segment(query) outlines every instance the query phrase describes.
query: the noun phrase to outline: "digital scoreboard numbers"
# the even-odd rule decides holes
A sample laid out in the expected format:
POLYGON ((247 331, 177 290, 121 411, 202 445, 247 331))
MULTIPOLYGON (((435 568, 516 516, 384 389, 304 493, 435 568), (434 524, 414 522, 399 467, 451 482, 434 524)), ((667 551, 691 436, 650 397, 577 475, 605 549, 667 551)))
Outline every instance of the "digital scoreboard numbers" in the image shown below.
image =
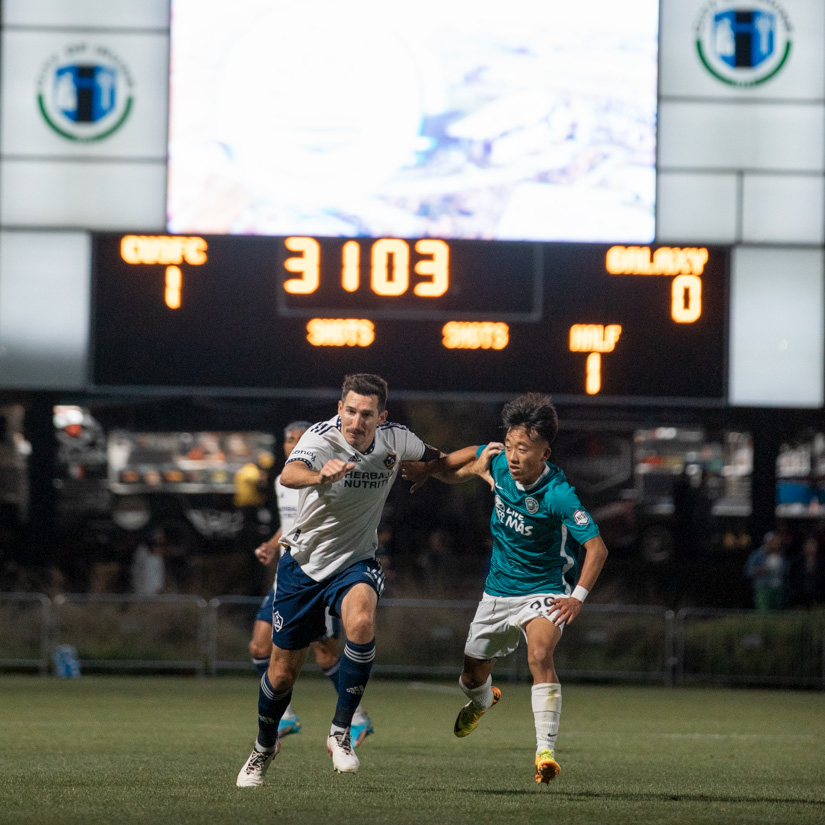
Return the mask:
POLYGON ((283 239, 283 268, 288 274, 277 292, 281 314, 303 316, 346 312, 365 313, 376 319, 446 320, 462 318, 522 321, 537 321, 541 316, 542 246, 534 243, 487 243, 434 239, 410 241, 395 238, 347 240, 291 236, 283 239))
POLYGON ((495 394, 539 390, 561 397, 611 400, 720 402, 725 400, 729 254, 725 248, 466 241, 429 239, 121 235, 95 236, 93 384, 99 386, 244 388, 275 392, 337 387, 346 372, 367 371, 381 373, 398 392, 495 394))

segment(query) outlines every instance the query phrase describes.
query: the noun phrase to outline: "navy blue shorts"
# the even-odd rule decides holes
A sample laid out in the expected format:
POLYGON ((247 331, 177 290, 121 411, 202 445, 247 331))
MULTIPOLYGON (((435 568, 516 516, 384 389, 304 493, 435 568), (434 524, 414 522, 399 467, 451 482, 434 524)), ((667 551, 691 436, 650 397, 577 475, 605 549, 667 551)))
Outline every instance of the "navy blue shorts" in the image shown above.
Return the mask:
POLYGON ((256 615, 256 620, 266 622, 270 624, 272 623, 272 609, 274 597, 274 589, 270 588, 267 594, 262 601, 256 615))
MULTIPOLYGON (((272 625, 273 619, 274 587, 272 587, 262 601, 260 606, 256 615, 256 621, 262 621, 272 625)), ((323 640, 329 638, 338 639, 340 636, 341 620, 331 614, 329 608, 326 608, 325 615, 325 633, 317 640, 323 640)))
POLYGON ((380 563, 374 559, 357 562, 324 581, 317 582, 305 574, 289 553, 285 553, 279 561, 272 617, 273 629, 272 640, 277 647, 287 650, 302 650, 326 633, 326 617, 329 612, 335 621, 340 622, 341 602, 348 591, 356 584, 365 583, 371 586, 380 598, 384 588, 384 575, 380 563))

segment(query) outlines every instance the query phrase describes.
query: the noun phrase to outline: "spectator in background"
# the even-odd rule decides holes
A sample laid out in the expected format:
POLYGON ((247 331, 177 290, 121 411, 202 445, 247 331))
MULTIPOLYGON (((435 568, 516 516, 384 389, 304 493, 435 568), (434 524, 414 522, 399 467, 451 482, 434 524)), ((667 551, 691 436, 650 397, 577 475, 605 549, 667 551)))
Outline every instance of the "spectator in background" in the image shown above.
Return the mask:
POLYGON ((233 505, 245 513, 245 520, 257 520, 257 511, 265 504, 266 494, 267 474, 257 462, 249 461, 236 471, 233 478, 234 488, 233 505))
POLYGON ((139 544, 134 553, 131 567, 132 589, 136 595, 145 596, 154 596, 163 591, 165 584, 165 558, 166 538, 163 530, 156 530, 152 535, 148 544, 143 542, 139 544))
POLYGON ((745 567, 745 574, 752 582, 755 608, 762 613, 782 609, 785 605, 789 568, 788 562, 784 555, 782 537, 777 532, 767 532, 764 537, 762 544, 749 555, 745 567))
POLYGON ((683 558, 691 554, 695 549, 697 512, 698 508, 698 497, 697 492, 692 482, 689 465, 685 463, 682 473, 674 480, 672 490, 672 497, 674 509, 674 522, 677 551, 683 558))
POLYGON ((702 554, 710 548, 712 533, 711 523, 712 503, 708 487, 708 473, 703 469, 686 464, 682 473, 673 483, 672 496, 674 508, 674 521, 676 534, 677 552, 684 557, 690 557, 702 554))
POLYGON ((810 534, 805 537, 800 555, 794 559, 790 567, 790 584, 792 604, 799 607, 812 608, 825 604, 825 559, 820 542, 816 535, 810 534))

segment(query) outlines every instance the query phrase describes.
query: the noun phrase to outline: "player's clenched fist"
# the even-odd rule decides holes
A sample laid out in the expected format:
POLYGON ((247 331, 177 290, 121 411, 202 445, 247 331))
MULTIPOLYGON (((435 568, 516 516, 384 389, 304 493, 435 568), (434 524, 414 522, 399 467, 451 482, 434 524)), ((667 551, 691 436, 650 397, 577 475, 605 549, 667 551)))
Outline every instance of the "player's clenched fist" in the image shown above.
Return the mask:
POLYGON ((319 484, 330 484, 343 479, 346 474, 356 466, 355 463, 345 461, 333 458, 326 462, 319 472, 319 484))

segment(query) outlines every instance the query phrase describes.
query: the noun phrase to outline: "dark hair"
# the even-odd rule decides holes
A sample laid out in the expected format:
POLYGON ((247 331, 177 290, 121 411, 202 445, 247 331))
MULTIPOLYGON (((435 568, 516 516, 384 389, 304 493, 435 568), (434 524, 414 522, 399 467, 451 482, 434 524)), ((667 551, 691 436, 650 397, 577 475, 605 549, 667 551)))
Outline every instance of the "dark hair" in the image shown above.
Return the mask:
POLYGON ((312 422, 302 421, 294 421, 285 426, 284 431, 284 437, 287 438, 290 432, 296 430, 304 432, 312 426, 312 422))
POLYGON ((545 440, 552 445, 558 430, 558 419, 556 410, 549 396, 533 393, 526 393, 507 403, 502 410, 502 419, 505 430, 508 431, 515 427, 523 427, 531 438, 537 437, 545 440))
POLYGON ((344 401, 349 392, 353 392, 359 395, 368 396, 372 395, 377 396, 379 413, 384 411, 386 405, 388 388, 385 380, 379 376, 374 374, 361 373, 359 374, 351 374, 346 376, 343 383, 341 400, 344 401))

